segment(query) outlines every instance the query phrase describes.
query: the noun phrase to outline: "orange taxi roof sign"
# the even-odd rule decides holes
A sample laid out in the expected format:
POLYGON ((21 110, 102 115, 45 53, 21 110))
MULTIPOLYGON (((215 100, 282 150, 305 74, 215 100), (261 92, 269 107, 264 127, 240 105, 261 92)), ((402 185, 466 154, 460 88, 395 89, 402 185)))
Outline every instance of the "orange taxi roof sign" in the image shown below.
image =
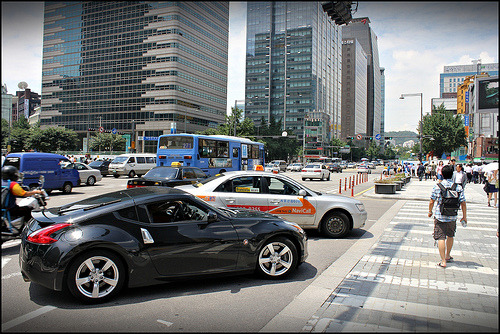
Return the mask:
POLYGON ((264 171, 264 169, 262 165, 256 165, 255 168, 256 171, 264 171))

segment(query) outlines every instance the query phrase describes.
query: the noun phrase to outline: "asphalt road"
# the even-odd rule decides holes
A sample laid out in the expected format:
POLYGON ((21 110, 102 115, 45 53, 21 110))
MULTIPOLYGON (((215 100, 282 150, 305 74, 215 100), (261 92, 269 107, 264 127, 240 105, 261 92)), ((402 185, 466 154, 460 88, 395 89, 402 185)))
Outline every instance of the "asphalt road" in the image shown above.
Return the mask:
MULTIPOLYGON (((376 200, 363 197, 362 193, 373 186, 373 179, 380 177, 381 166, 369 176, 369 181, 355 186, 353 194, 363 202, 368 212, 368 219, 364 228, 355 230, 344 239, 328 239, 313 230, 308 230, 309 241, 308 246, 309 256, 306 262, 286 280, 267 280, 251 275, 185 281, 142 288, 127 289, 117 298, 108 303, 90 306, 79 304, 67 293, 49 290, 32 283, 25 283, 20 274, 18 261, 19 241, 9 241, 2 246, 2 332, 151 332, 155 331, 172 332, 209 332, 213 331, 234 332, 257 332, 285 307, 331 264, 351 247, 370 226, 394 204, 394 200, 376 200)), ((118 179, 108 176, 94 186, 85 186, 74 188, 71 194, 65 195, 57 191, 52 192, 48 207, 57 206, 94 195, 124 188, 128 179, 123 177, 118 179)), ((342 179, 342 195, 351 197, 351 188, 344 191, 345 179, 355 175, 354 170, 346 170, 342 173, 333 173, 330 181, 302 181, 299 173, 284 173, 314 190, 335 194, 339 192, 339 180, 342 179)))

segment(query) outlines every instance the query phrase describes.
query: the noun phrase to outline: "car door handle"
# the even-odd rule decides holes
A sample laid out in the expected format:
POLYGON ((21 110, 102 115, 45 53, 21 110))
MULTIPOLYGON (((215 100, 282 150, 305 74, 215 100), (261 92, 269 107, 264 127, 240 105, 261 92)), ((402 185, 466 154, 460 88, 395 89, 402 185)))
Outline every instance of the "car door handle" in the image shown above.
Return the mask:
POLYGON ((234 203, 235 202, 235 198, 226 198, 225 201, 230 203, 234 203))
POLYGON ((154 243, 154 240, 151 235, 147 229, 141 228, 141 233, 143 240, 145 244, 150 244, 154 243))
POLYGON ((270 200, 270 203, 273 204, 279 204, 280 201, 278 200, 270 200))

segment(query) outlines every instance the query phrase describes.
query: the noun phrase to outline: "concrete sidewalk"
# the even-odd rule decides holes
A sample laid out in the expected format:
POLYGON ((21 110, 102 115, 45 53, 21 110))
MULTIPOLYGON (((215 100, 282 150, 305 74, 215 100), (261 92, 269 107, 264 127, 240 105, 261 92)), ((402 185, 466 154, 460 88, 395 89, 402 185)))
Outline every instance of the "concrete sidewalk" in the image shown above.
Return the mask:
POLYGON ((444 269, 436 265, 440 260, 438 250, 432 237, 433 221, 427 217, 429 196, 435 181, 420 181, 414 179, 397 195, 378 195, 372 189, 362 195, 373 198, 400 198, 350 249, 319 276, 284 309, 263 328, 261 332, 401 332, 405 331, 418 332, 498 332, 498 239, 496 235, 498 224, 498 208, 487 207, 487 199, 481 185, 468 184, 465 189, 468 206, 468 225, 465 229, 458 223, 454 247, 451 254, 455 259, 444 269))

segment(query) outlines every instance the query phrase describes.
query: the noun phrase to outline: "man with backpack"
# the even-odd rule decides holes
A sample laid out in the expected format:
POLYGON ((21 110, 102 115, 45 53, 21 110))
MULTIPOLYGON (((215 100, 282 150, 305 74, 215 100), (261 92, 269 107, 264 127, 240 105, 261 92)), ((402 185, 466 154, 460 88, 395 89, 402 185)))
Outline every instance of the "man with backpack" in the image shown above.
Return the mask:
POLYGON ((429 204, 428 218, 433 215, 432 210, 436 202, 434 213, 434 230, 433 237, 438 243, 438 247, 441 260, 437 265, 446 269, 446 263, 454 261, 450 254, 453 244, 456 227, 456 223, 459 207, 462 211, 462 216, 461 223, 465 227, 467 223, 466 214, 466 205, 464 191, 461 185, 452 182, 453 170, 450 165, 445 165, 442 170, 443 180, 434 186, 429 204))

